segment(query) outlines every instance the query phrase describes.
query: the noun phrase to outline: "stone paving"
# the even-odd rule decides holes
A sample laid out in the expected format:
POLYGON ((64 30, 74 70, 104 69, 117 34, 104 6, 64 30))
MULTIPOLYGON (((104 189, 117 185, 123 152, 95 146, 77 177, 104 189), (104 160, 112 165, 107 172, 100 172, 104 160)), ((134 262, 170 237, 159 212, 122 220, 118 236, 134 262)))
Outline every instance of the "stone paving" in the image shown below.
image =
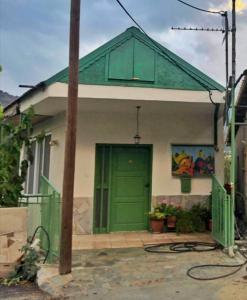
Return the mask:
POLYGON ((80 235, 73 235, 73 249, 76 250, 94 249, 98 249, 119 248, 123 248, 142 247, 149 244, 160 243, 169 243, 183 241, 195 241, 193 240, 202 241, 213 241, 209 233, 182 234, 178 235, 173 232, 158 234, 153 234, 149 232, 144 231, 142 232, 130 232, 116 233, 102 234, 80 235))
MULTIPOLYGON (((42 287, 45 291, 47 291, 54 295, 54 299, 123 300, 158 300, 162 299, 171 300, 247 300, 247 274, 245 268, 235 275, 228 278, 214 281, 197 281, 190 278, 185 274, 188 268, 194 265, 200 264, 213 263, 233 264, 241 261, 240 257, 232 259, 219 250, 214 252, 198 253, 174 254, 159 254, 147 253, 141 248, 123 248, 119 249, 106 249, 80 250, 74 251, 73 260, 73 270, 71 275, 62 276, 56 275, 50 278, 42 287)), ((207 270, 207 272, 200 273, 207 276, 219 274, 223 274, 221 269, 217 274, 215 270, 207 270)))

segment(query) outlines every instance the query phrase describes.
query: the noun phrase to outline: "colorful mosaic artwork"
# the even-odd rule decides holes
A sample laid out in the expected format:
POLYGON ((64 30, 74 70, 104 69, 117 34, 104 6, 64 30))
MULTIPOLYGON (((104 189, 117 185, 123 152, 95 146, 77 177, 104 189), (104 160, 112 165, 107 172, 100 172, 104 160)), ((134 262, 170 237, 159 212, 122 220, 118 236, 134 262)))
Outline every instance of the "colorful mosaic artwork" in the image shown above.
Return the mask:
POLYGON ((211 176, 214 172, 214 147, 210 145, 211 146, 205 145, 172 145, 172 175, 179 176, 211 176))

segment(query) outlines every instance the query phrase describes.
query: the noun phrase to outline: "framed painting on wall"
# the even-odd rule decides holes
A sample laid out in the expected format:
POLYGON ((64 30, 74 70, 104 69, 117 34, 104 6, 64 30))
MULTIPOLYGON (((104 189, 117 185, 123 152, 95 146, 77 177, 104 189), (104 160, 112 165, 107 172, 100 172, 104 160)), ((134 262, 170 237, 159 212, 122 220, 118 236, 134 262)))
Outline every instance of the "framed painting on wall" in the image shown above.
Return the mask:
POLYGON ((172 147, 172 176, 188 176, 192 177, 205 176, 210 176, 214 174, 215 168, 214 149, 214 145, 184 145, 174 144, 170 147, 172 147))

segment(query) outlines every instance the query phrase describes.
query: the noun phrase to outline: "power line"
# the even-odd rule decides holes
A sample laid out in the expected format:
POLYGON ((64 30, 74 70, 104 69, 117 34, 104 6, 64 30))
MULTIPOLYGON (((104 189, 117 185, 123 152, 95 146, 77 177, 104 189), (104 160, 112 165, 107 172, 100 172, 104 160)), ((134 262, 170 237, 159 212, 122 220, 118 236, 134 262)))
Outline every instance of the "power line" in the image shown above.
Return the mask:
POLYGON ((144 30, 138 22, 137 24, 137 22, 128 11, 119 0, 116 0, 116 1, 128 16, 139 28, 143 33, 147 35, 147 34, 144 30))
POLYGON ((223 15, 224 13, 224 11, 213 11, 200 8, 191 4, 181 0, 176 0, 179 2, 187 6, 196 10, 208 13, 217 14, 223 15))
POLYGON ((212 99, 212 93, 209 87, 198 79, 198 78, 195 77, 195 74, 190 74, 193 73, 193 72, 186 69, 184 68, 186 67, 182 66, 168 54, 164 51, 163 47, 149 36, 142 27, 134 18, 128 11, 120 1, 121 0, 115 0, 128 16, 137 26, 146 36, 161 52, 163 55, 164 56, 169 59, 170 62, 172 63, 192 78, 207 91, 208 91, 209 95, 209 98, 212 104, 216 105, 216 104, 212 99))

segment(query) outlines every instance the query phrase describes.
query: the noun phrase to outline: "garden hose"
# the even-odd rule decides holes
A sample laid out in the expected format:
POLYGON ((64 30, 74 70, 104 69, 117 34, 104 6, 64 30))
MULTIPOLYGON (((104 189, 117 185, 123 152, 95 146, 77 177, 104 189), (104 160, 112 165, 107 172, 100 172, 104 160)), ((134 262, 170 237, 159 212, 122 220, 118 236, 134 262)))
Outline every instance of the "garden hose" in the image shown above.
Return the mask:
MULTIPOLYGON (((244 251, 239 249, 238 251, 245 259, 243 263, 231 265, 223 264, 211 264, 197 265, 192 267, 188 269, 186 273, 190 278, 203 281, 210 280, 214 280, 224 278, 233 275, 242 269, 243 266, 247 265, 247 257, 244 251), (234 270, 228 273, 222 275, 210 277, 204 277, 193 275, 193 270, 200 270, 208 268, 212 269, 213 268, 221 269, 219 268, 227 268, 234 268, 234 270)), ((209 243, 193 241, 194 242, 186 242, 168 243, 164 243, 149 245, 144 248, 144 250, 151 253, 166 254, 175 254, 191 252, 205 252, 217 250, 223 248, 219 244, 215 243, 209 243)))
POLYGON ((196 252, 202 252, 213 251, 217 249, 219 249, 219 245, 215 243, 210 243, 193 241, 191 242, 185 242, 167 243, 163 243, 146 246, 144 249, 145 251, 153 253, 161 253, 170 254, 175 253, 196 252))
POLYGON ((30 243, 32 244, 33 241, 39 229, 42 229, 45 234, 47 238, 47 241, 48 245, 45 257, 43 261, 43 263, 44 265, 46 261, 50 252, 50 240, 49 235, 47 231, 44 227, 40 225, 40 226, 37 227, 34 232, 31 239, 30 243))

